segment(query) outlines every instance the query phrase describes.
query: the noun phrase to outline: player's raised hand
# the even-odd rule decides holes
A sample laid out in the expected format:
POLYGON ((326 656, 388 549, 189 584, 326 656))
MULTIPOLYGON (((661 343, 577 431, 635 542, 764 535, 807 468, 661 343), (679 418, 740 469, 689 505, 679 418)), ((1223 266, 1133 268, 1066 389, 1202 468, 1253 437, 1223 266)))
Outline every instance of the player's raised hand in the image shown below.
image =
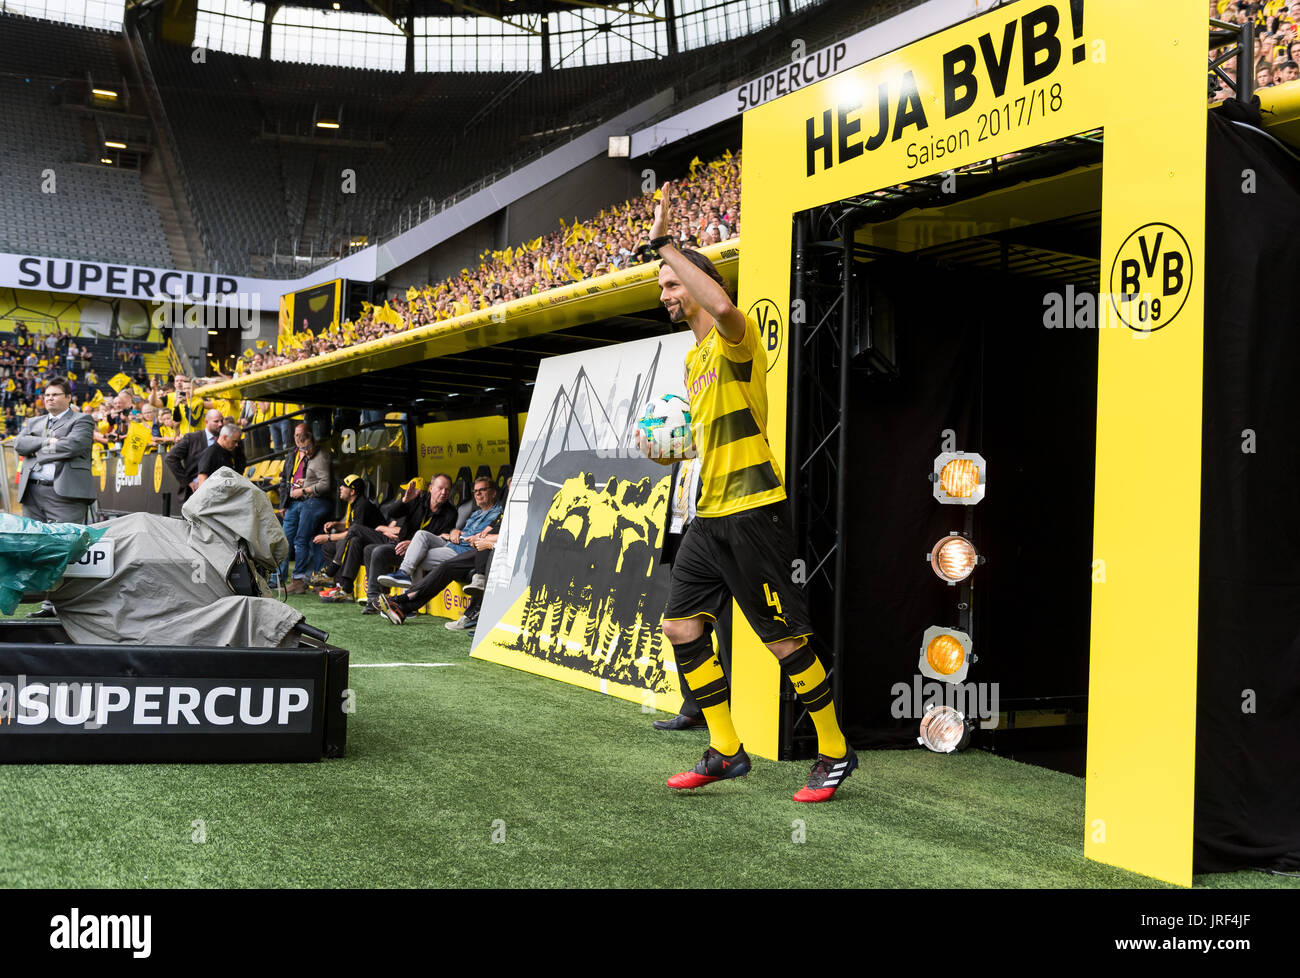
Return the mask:
POLYGON ((654 219, 650 234, 652 240, 667 235, 669 226, 671 199, 670 201, 671 185, 668 181, 661 186, 661 199, 656 205, 654 219))

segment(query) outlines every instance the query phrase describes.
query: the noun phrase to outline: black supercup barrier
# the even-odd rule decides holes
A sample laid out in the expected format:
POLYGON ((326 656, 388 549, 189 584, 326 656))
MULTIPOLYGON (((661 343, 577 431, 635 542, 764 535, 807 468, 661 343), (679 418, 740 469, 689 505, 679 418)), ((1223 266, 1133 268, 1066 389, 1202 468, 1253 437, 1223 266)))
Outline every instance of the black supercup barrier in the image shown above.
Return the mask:
POLYGON ((349 651, 324 644, 323 633, 309 627, 299 629, 299 647, 278 649, 89 645, 72 645, 57 620, 0 622, 0 763, 229 762, 311 761, 345 756, 347 713, 351 711, 351 692, 347 687, 349 651))

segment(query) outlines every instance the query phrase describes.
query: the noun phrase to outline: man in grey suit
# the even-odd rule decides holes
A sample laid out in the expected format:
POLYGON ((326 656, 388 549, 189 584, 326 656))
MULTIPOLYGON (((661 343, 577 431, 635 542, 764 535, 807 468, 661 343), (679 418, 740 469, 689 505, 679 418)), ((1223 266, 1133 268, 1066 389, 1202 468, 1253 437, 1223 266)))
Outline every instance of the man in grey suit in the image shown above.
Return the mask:
MULTIPOLYGON (((94 422, 91 416, 71 408, 71 388, 69 382, 59 377, 46 381, 43 398, 46 414, 33 417, 24 422, 14 444, 16 452, 24 458, 18 492, 24 516, 41 521, 84 524, 95 496, 91 472, 91 448, 93 441, 94 422)), ((54 615, 53 606, 47 600, 38 616, 54 615)))
POLYGON ((34 416, 24 423, 14 445, 16 452, 24 457, 18 494, 22 504, 24 516, 46 522, 85 523, 88 509, 95 497, 91 472, 91 448, 93 441, 94 421, 90 415, 72 409, 70 384, 64 379, 56 378, 46 382, 44 394, 45 415, 34 416))

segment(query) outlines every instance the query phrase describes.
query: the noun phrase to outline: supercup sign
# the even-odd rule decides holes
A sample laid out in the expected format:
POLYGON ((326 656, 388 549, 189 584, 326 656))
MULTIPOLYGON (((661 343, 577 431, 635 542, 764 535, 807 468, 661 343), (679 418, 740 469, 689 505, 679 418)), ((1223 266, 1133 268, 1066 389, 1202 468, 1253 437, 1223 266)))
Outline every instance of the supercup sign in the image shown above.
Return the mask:
POLYGON ((223 295, 238 292, 240 279, 232 277, 85 261, 22 256, 17 259, 18 288, 59 292, 72 292, 148 300, 168 299, 176 296, 223 295))
POLYGON ((0 729, 7 733, 210 733, 214 734, 269 733, 306 733, 311 731, 316 680, 126 678, 122 677, 54 677, 0 676, 0 729))
POLYGON ((230 276, 178 270, 0 252, 0 287, 122 300, 169 304, 166 314, 168 323, 156 325, 226 328, 256 321, 258 313, 278 310, 280 294, 301 286, 298 282, 230 276), (213 323, 212 316, 219 313, 224 321, 213 323))

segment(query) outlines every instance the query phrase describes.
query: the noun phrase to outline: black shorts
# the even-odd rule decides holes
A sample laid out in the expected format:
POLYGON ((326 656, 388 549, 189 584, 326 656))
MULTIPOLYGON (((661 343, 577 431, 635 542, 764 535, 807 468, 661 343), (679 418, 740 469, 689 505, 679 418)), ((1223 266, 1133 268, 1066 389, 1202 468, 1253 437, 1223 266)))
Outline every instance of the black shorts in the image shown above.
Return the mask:
POLYGON ((801 587, 792 582, 794 553, 787 501, 783 501, 721 517, 698 517, 690 523, 673 562, 670 594, 664 614, 664 620, 681 620, 703 615, 716 620, 724 602, 733 596, 752 627, 764 644, 811 635, 806 598, 801 587))

